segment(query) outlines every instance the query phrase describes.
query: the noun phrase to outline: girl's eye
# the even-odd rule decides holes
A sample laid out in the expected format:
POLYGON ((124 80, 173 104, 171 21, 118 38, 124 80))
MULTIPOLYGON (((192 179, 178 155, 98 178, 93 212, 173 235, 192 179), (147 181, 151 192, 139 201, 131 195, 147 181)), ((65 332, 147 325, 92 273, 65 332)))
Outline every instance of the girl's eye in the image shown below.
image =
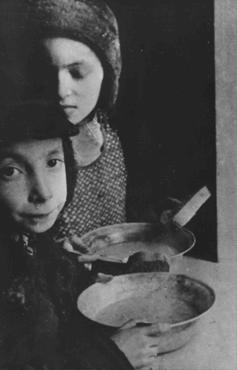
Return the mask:
POLYGON ((61 167, 64 163, 65 162, 61 159, 53 159, 55 158, 48 160, 47 164, 48 166, 48 167, 52 168, 57 167, 61 167))
POLYGON ((77 68, 71 68, 69 71, 72 77, 72 78, 77 79, 81 79, 83 77, 79 69, 77 68))
POLYGON ((76 79, 80 80, 78 79, 83 79, 85 76, 87 72, 85 68, 81 67, 71 67, 73 68, 69 68, 69 72, 70 72, 72 78, 76 79))
POLYGON ((17 176, 18 176, 21 171, 18 169, 14 167, 8 166, 10 167, 4 167, 0 169, 0 177, 4 179, 13 179, 17 176))

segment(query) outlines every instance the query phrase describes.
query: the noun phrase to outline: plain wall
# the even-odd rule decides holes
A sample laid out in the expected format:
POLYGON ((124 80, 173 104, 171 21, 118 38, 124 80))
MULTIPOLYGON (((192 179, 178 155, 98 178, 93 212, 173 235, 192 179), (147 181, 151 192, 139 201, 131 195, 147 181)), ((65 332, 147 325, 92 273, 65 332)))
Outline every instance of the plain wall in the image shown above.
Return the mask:
POLYGON ((215 0, 215 26, 216 84, 216 115, 217 137, 217 196, 218 218, 218 253, 220 261, 236 258, 237 244, 237 108, 237 78, 237 4, 236 0, 215 0))

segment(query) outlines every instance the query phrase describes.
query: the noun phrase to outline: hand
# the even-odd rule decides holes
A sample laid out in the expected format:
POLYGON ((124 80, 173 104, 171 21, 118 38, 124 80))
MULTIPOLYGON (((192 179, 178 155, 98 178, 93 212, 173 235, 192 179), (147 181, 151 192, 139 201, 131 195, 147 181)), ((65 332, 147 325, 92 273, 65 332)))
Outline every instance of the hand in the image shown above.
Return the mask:
POLYGON ((91 251, 85 244, 82 240, 81 238, 76 235, 71 236, 69 241, 67 238, 64 242, 64 248, 67 250, 71 251, 71 249, 72 249, 78 253, 80 255, 90 253, 91 251))
POLYGON ((75 254, 78 256, 78 262, 84 263, 84 267, 90 271, 92 268, 92 264, 90 263, 96 260, 93 254, 92 253, 91 255, 89 250, 84 244, 80 238, 76 236, 73 236, 70 240, 66 238, 66 239, 63 240, 63 247, 67 252, 75 254), (84 256, 89 256, 85 259, 84 256))
POLYGON ((172 220, 173 216, 182 208, 183 204, 184 203, 179 200, 178 199, 169 197, 168 199, 171 204, 170 208, 165 210, 161 213, 160 220, 161 223, 165 225, 166 224, 168 224, 173 221, 172 220))
POLYGON ((104 283, 104 284, 111 281, 114 277, 113 275, 101 273, 98 273, 95 279, 95 282, 98 283, 104 283))
POLYGON ((63 242, 63 248, 68 251, 68 252, 73 253, 78 255, 78 261, 84 263, 90 263, 94 262, 98 260, 102 260, 107 262, 120 263, 126 263, 128 259, 128 257, 127 257, 107 256, 99 253, 96 247, 96 243, 92 244, 89 249, 89 247, 85 245, 81 239, 75 235, 76 236, 72 236, 70 240, 68 239, 64 239, 63 242))
POLYGON ((154 335, 168 329, 159 327, 161 326, 152 327, 151 325, 137 326, 135 321, 131 320, 120 328, 111 338, 118 347, 125 355, 133 367, 140 370, 150 369, 154 364, 157 360, 157 356, 159 344, 159 336, 154 336, 154 335))

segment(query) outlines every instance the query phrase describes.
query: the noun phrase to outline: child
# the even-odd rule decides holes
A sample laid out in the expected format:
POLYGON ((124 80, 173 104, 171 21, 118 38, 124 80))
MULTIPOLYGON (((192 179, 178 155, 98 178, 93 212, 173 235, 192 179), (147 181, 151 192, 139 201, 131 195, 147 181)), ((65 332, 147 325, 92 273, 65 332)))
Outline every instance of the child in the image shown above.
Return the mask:
POLYGON ((121 66, 120 44, 117 21, 111 9, 101 0, 27 0, 28 10, 29 29, 28 34, 35 35, 30 60, 30 80, 37 94, 45 95, 56 100, 63 113, 70 123, 79 127, 79 134, 73 138, 73 145, 79 166, 75 191, 72 202, 64 209, 57 226, 57 236, 61 237, 76 234, 80 236, 89 231, 101 226, 124 222, 125 216, 126 174, 123 155, 119 139, 116 133, 111 127, 111 111, 117 99, 121 66))
POLYGON ((63 368, 92 369, 131 369, 130 365, 125 357, 112 342, 100 335, 100 341, 96 340, 92 327, 87 332, 86 323, 82 324, 76 309, 76 299, 79 293, 88 283, 88 273, 75 259, 53 243, 51 236, 52 227, 66 203, 71 198, 75 174, 75 166, 71 143, 68 137, 70 132, 68 124, 54 106, 40 102, 25 102, 12 107, 1 114, 0 131, 0 199, 1 226, 0 233, 0 368, 8 370, 17 369, 59 369, 63 368))

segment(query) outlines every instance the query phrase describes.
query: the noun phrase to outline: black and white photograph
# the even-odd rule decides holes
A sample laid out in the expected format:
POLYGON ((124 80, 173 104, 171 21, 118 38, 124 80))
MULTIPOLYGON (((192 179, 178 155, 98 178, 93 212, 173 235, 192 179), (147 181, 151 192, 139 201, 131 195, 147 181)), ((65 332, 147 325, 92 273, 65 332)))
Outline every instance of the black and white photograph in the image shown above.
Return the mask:
POLYGON ((236 79, 237 57, 237 2, 230 0, 0 0, 0 316, 0 370, 237 370, 237 170, 236 79))

